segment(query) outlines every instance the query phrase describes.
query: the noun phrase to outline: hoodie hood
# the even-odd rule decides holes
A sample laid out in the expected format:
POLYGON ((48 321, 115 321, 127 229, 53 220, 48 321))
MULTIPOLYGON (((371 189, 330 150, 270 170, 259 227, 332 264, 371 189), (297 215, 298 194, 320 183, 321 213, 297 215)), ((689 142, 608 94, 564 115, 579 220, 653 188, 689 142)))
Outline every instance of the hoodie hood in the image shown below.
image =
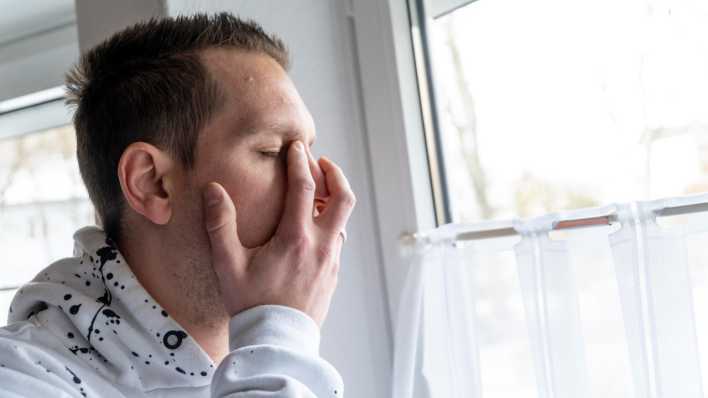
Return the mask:
POLYGON ((11 305, 9 317, 10 324, 36 318, 60 341, 64 349, 83 360, 103 376, 116 383, 142 386, 146 390, 168 387, 204 387, 210 384, 215 366, 209 357, 187 333, 148 293, 140 284, 116 246, 100 228, 86 226, 74 234, 74 257, 63 259, 52 264, 19 290, 11 305))

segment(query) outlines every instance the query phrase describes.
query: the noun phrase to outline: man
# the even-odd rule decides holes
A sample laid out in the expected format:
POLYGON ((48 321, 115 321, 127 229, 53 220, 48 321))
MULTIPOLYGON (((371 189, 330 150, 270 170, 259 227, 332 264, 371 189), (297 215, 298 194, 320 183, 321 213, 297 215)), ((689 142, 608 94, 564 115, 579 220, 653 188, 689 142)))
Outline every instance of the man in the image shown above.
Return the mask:
POLYGON ((318 356, 319 327, 324 321, 336 282, 344 228, 356 200, 343 173, 326 157, 315 161, 308 150, 315 138, 314 122, 287 74, 288 54, 282 42, 256 25, 228 14, 153 20, 123 30, 85 54, 67 79, 77 137, 79 168, 104 230, 89 226, 75 233, 75 256, 52 264, 18 292, 11 306, 9 325, 0 330, 0 397, 138 397, 143 396, 342 397, 342 380, 334 368, 318 356))

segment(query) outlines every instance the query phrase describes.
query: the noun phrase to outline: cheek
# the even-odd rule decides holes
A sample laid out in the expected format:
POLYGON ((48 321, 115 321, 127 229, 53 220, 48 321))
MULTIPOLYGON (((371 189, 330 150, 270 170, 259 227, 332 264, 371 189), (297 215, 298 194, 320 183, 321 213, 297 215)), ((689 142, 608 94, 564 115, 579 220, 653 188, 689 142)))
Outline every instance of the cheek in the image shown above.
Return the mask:
POLYGON ((247 247, 255 247, 264 244, 272 237, 279 223, 283 208, 286 185, 285 164, 283 159, 266 159, 245 147, 219 151, 220 155, 204 156, 198 173, 196 186, 203 187, 209 182, 215 181, 221 184, 230 195, 236 207, 239 236, 243 245, 247 247))
POLYGON ((261 175, 250 176, 250 178, 241 179, 240 183, 230 192, 237 193, 233 196, 240 196, 240 200, 241 204, 250 208, 243 210, 248 210, 252 213, 264 216, 272 212, 263 213, 264 210, 282 206, 285 187, 285 181, 278 175, 269 176, 261 174, 261 175))
POLYGON ((243 244, 248 247, 253 247, 261 245, 268 241, 274 233, 279 223, 283 211, 286 183, 284 171, 277 168, 267 169, 254 167, 245 173, 226 190, 231 194, 237 209, 237 214, 239 234, 243 244))

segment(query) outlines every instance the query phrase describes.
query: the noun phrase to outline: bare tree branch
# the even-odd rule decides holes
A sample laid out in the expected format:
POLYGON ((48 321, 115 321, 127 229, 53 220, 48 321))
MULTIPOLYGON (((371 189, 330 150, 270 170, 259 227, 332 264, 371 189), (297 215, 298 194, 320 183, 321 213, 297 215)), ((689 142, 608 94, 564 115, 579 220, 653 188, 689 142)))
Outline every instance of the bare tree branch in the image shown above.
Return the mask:
POLYGON ((452 121, 456 128, 460 142, 464 144, 463 155, 470 177, 482 218, 486 219, 493 218, 495 211, 489 202, 487 177, 481 162, 477 126, 477 118, 474 98, 464 77, 464 69, 457 40, 453 30, 452 19, 446 26, 446 42, 452 58, 456 83, 465 114, 464 122, 452 116, 452 121))

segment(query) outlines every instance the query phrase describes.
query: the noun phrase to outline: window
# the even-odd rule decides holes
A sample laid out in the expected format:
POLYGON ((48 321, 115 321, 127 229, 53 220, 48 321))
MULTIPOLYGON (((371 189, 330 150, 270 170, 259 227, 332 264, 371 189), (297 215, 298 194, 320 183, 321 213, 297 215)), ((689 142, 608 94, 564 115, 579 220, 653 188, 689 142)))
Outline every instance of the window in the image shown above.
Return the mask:
POLYGON ((79 56, 74 0, 57 0, 49 2, 30 1, 4 4, 8 10, 0 15, 0 260, 0 326, 5 325, 8 311, 16 287, 29 281, 40 270, 59 258, 72 254, 71 230, 77 225, 93 219, 76 165, 73 133, 69 127, 70 115, 63 103, 63 88, 64 74, 79 56))
POLYGON ((595 206, 618 201, 640 200, 708 191, 708 85, 708 4, 693 0, 592 1, 570 0, 479 0, 445 12, 440 7, 455 1, 433 1, 433 6, 423 7, 421 23, 434 102, 432 106, 439 164, 440 196, 447 202, 448 222, 535 216, 549 212, 595 206))
MULTIPOLYGON (((432 186, 439 223, 459 222, 458 228, 508 224, 477 221, 533 217, 559 211, 708 192, 708 4, 692 0, 593 1, 569 0, 409 0, 432 186)), ((424 289, 422 301, 443 303, 433 315, 447 311, 450 319, 473 318, 474 339, 445 343, 456 354, 472 351, 480 373, 475 385, 484 397, 578 396, 582 394, 544 393, 560 376, 533 370, 553 368, 533 341, 536 328, 546 333, 547 347, 564 345, 575 333, 567 329, 550 336, 548 324, 529 326, 535 319, 532 296, 521 294, 524 281, 542 293, 544 316, 569 303, 578 318, 562 325, 577 325, 586 355, 573 365, 587 366, 588 386, 577 386, 589 396, 617 397, 662 395, 645 393, 640 389, 672 391, 669 373, 647 376, 652 382, 638 383, 639 359, 622 345, 643 340, 632 334, 628 293, 652 278, 654 284, 636 297, 663 296, 647 305, 647 323, 670 325, 689 333, 696 328, 696 348, 684 350, 700 357, 703 373, 685 384, 689 390, 699 378, 706 384, 706 285, 705 212, 660 221, 656 231, 685 238, 674 255, 666 255, 658 238, 635 250, 642 262, 662 263, 640 278, 624 280, 625 270, 642 268, 607 248, 631 230, 630 222, 550 234, 539 218, 533 233, 461 242, 452 232, 441 257, 427 253, 433 271, 420 277, 421 290, 435 284, 435 276, 444 281, 435 295, 424 289), (568 301, 549 291, 549 280, 572 275, 557 286, 573 290, 568 301), (678 304, 667 281, 685 274, 680 291, 686 300, 678 304), (543 256, 535 237, 543 237, 553 255, 543 256), (525 252, 535 260, 523 262, 520 252, 528 246, 538 250, 525 252), (663 306, 669 309, 662 320, 653 319, 663 306), (684 313, 694 323, 687 327, 679 321, 684 313), (555 256, 568 262, 553 264, 555 256), (459 299, 468 295, 470 304, 459 299)), ((467 332, 427 321, 424 333, 453 337, 467 332)), ((642 349, 658 351, 667 345, 654 341, 642 349)), ((420 361, 432 373, 437 356, 420 361)), ((667 360, 660 365, 670 370, 681 361, 667 360)), ((646 363, 659 364, 659 353, 646 363)))
MULTIPOLYGON (((0 284, 0 326, 5 324, 10 303, 17 287, 31 280, 39 271, 58 259, 71 256, 73 249, 72 235, 78 228, 94 223, 93 208, 89 200, 79 173, 77 164, 75 135, 72 126, 63 126, 35 132, 0 138, 0 251, 3 260, 0 284)), ((42 115, 33 115, 38 119, 42 115)))

